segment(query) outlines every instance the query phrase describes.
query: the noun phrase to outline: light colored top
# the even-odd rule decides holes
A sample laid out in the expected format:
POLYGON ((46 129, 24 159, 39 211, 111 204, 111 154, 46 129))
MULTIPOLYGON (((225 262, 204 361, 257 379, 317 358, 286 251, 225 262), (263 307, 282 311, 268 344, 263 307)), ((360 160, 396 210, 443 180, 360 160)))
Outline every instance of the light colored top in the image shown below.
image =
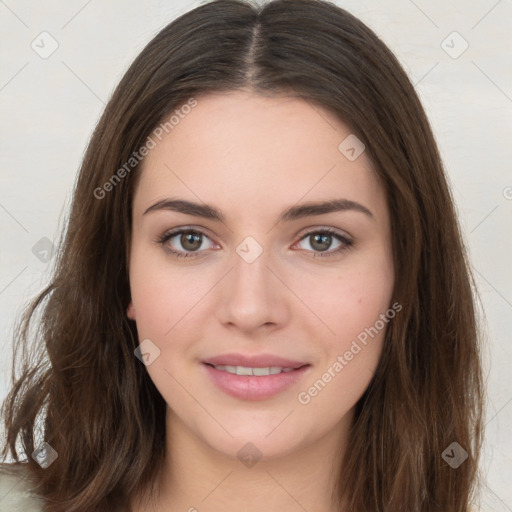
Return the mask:
POLYGON ((42 512, 44 501, 32 491, 33 484, 31 476, 28 472, 27 463, 0 463, 0 512, 42 512))

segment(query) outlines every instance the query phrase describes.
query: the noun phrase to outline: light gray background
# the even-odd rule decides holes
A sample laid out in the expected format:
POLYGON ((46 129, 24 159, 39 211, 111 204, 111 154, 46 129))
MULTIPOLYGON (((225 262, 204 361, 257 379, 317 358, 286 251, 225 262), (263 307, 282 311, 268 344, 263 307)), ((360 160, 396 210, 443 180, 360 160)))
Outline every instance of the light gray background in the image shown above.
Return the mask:
MULTIPOLYGON (((412 79, 429 116, 450 178, 487 319, 488 346, 484 349, 489 398, 486 445, 482 469, 488 480, 482 494, 482 509, 488 511, 512 511, 512 443, 509 436, 512 424, 512 345, 509 334, 512 327, 512 271, 510 266, 512 213, 512 56, 512 0, 447 1, 405 0, 337 0, 337 4, 356 15, 376 31, 397 56, 412 79)), ((69 203, 71 189, 87 142, 109 96, 131 62, 153 36, 172 19, 203 2, 177 1, 50 1, 0 0, 0 157, 1 161, 0 220, 2 239, 0 250, 0 296, 2 355, 0 359, 0 399, 5 398, 10 378, 13 322, 27 300, 47 283, 53 259, 44 264, 31 250, 43 236, 55 241, 69 203), (32 42, 49 49, 49 39, 41 42, 45 30, 58 42, 57 50, 44 60, 31 47, 32 42)))

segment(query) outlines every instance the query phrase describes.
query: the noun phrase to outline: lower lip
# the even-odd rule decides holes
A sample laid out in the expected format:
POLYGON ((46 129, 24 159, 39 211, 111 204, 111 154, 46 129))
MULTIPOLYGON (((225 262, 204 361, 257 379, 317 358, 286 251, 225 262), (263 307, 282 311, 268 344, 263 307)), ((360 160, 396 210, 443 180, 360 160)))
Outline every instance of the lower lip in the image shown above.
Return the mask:
POLYGON ((217 369, 204 363, 201 363, 216 386, 229 395, 236 398, 244 400, 264 400, 276 395, 299 381, 305 374, 309 372, 311 365, 307 365, 290 372, 284 372, 277 374, 265 376, 241 376, 217 369))

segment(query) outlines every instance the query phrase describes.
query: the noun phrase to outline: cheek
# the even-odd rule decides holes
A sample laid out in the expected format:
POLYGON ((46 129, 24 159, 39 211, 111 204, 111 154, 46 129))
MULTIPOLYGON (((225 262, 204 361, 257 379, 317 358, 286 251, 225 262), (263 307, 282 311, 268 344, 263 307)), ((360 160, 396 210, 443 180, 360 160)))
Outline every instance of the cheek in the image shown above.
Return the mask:
POLYGON ((367 262, 361 261, 356 264, 341 269, 328 279, 302 277, 300 281, 302 290, 299 295, 305 297, 305 302, 318 316, 326 328, 323 332, 330 348, 341 350, 350 345, 350 341, 370 327, 389 309, 393 290, 394 278, 393 267, 386 255, 381 258, 373 258, 367 262))
POLYGON ((302 403, 311 402, 310 412, 318 408, 319 415, 328 404, 338 403, 340 414, 355 404, 370 383, 379 362, 387 328, 395 314, 391 304, 394 281, 394 274, 391 256, 387 253, 376 251, 366 259, 361 258, 357 263, 339 271, 335 277, 321 287, 313 280, 308 279, 303 284, 304 294, 307 289, 308 305, 315 311, 328 329, 322 329, 323 357, 314 374, 302 391, 306 393, 302 403))
POLYGON ((157 339, 169 328, 169 323, 172 319, 171 314, 175 309, 180 299, 172 282, 172 278, 158 262, 144 251, 136 247, 132 251, 129 277, 132 302, 136 312, 135 318, 140 339, 146 338, 157 339))
POLYGON ((184 282, 177 276, 173 279, 169 273, 162 276, 157 275, 151 276, 147 271, 145 276, 140 279, 134 279, 131 284, 132 290, 132 299, 136 309, 136 317, 137 327, 140 336, 164 340, 169 331, 191 308, 198 300, 198 291, 184 282))
POLYGON ((345 286, 340 284, 336 290, 344 299, 330 302, 330 306, 326 303, 322 318, 334 333, 324 335, 320 338, 323 345, 323 356, 315 371, 301 389, 297 399, 311 417, 322 416, 330 424, 334 424, 356 404, 370 384, 379 362, 382 352, 386 332, 395 312, 390 303, 393 281, 384 283, 378 289, 370 287, 371 281, 366 274, 365 279, 345 280, 345 286))

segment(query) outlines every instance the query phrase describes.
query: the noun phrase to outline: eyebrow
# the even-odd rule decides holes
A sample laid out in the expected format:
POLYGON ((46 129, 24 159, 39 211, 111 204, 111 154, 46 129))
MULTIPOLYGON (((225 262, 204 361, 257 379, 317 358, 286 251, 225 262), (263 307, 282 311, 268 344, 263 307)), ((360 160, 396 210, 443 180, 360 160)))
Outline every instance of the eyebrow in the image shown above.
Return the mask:
MULTIPOLYGON (((362 213, 375 221, 375 218, 370 210, 364 206, 356 202, 345 199, 334 199, 322 202, 310 202, 292 206, 281 213, 277 222, 283 222, 297 220, 306 217, 331 213, 333 212, 354 211, 362 213)), ((180 199, 164 199, 157 202, 145 210, 143 216, 151 212, 163 210, 168 210, 221 222, 225 223, 225 217, 221 211, 210 205, 206 204, 202 204, 180 199)))

